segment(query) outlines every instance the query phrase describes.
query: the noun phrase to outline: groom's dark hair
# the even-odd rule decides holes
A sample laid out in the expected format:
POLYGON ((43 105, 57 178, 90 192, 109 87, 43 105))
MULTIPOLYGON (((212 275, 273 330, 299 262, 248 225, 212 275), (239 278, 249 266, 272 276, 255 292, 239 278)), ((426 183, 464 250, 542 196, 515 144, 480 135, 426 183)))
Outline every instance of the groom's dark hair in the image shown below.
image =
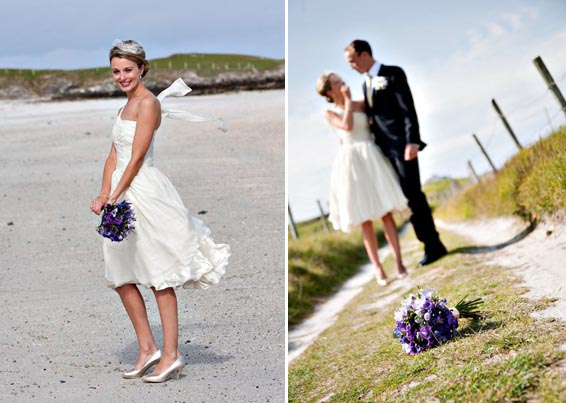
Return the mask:
POLYGON ((361 40, 357 39, 353 41, 346 47, 346 50, 350 48, 353 48, 356 53, 360 54, 365 51, 366 52, 371 56, 373 56, 371 48, 368 42, 364 40, 361 40))

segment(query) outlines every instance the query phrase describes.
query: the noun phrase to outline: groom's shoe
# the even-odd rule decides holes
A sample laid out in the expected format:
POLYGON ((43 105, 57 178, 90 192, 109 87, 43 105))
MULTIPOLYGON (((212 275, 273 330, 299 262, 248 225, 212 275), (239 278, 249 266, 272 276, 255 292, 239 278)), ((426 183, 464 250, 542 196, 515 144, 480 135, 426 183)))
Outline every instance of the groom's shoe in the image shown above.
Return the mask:
POLYGON ((422 267, 430 264, 438 260, 447 255, 447 251, 445 247, 441 244, 440 247, 437 248, 433 251, 425 252, 425 254, 423 258, 419 263, 418 267, 422 267))

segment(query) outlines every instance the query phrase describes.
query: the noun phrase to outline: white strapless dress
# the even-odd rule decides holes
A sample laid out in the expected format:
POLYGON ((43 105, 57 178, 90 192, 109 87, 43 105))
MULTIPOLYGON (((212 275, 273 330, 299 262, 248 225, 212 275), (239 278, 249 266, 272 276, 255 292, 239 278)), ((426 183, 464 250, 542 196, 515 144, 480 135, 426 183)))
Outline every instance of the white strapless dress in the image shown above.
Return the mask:
MULTIPOLYGON (((127 190, 122 193, 121 198, 131 203, 136 218, 134 231, 122 242, 113 242, 104 237, 103 248, 105 264, 105 276, 110 287, 115 288, 125 284, 139 284, 159 290, 171 287, 202 288, 218 283, 224 272, 230 256, 230 249, 228 245, 214 243, 210 236, 210 231, 200 220, 189 215, 178 193, 167 177, 153 163, 153 139, 143 164, 127 190)), ((118 117, 112 131, 113 142, 117 152, 117 165, 112 177, 112 192, 118 183, 130 159, 136 125, 136 121, 124 120, 118 117)))
POLYGON ((354 122, 352 131, 336 130, 342 141, 340 149, 334 161, 331 177, 330 192, 330 211, 329 218, 335 228, 348 233, 358 228, 363 221, 379 219, 390 211, 402 209, 407 206, 407 201, 401 189, 396 175, 389 162, 375 143, 370 132, 366 114, 361 112, 354 112, 353 116, 354 122))

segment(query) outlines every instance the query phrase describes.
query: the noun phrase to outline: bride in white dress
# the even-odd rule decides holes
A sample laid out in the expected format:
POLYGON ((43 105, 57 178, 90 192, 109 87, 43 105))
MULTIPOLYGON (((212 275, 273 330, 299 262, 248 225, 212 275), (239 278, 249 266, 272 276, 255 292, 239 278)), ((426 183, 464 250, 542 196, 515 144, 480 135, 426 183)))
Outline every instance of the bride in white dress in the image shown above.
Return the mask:
POLYGON ((330 202, 330 213, 329 218, 335 229, 350 232, 361 226, 363 241, 368 255, 376 270, 375 275, 378 284, 384 286, 389 283, 378 256, 378 244, 373 227, 372 220, 382 219, 386 238, 392 249, 398 272, 398 277, 403 279, 408 273, 402 262, 398 234, 391 211, 406 208, 407 203, 390 164, 373 140, 370 131, 363 101, 352 101, 349 88, 335 72, 321 75, 317 83, 317 92, 337 107, 332 110, 327 110, 325 114, 326 119, 339 136, 341 145, 334 162, 331 177, 330 202))
MULTIPOLYGON (((90 205, 91 210, 98 215, 105 205, 125 200, 131 204, 136 218, 134 231, 122 242, 113 242, 105 238, 103 245, 106 278, 109 286, 117 291, 134 327, 140 350, 134 369, 123 374, 124 378, 141 378, 146 382, 164 382, 176 371, 177 377, 186 364, 178 348, 178 321, 176 288, 204 288, 217 283, 224 273, 230 254, 229 245, 215 244, 210 237, 210 232, 200 220, 190 216, 176 190, 166 176, 153 165, 153 141, 162 117, 172 115, 163 111, 159 100, 179 92, 177 87, 182 86, 180 94, 188 93, 188 88, 180 79, 156 98, 144 85, 142 79, 149 69, 144 50, 138 42, 128 40, 116 42, 109 55, 113 78, 120 89, 127 94, 128 100, 124 107, 120 110, 112 132, 113 143, 105 164, 100 194, 90 205), (138 288, 138 284, 152 289, 159 309, 163 331, 163 351, 158 350, 151 331, 143 298, 138 288), (157 365, 151 375, 143 375, 152 365, 157 365)), ((192 114, 189 120, 207 120, 192 114)))

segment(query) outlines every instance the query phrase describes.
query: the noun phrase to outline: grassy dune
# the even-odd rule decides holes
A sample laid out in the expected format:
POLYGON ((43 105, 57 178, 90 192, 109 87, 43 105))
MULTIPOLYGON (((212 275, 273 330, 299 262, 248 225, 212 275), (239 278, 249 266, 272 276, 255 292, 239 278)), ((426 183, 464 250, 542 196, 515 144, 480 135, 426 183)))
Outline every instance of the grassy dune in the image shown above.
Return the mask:
POLYGON ((283 64, 283 60, 242 55, 226 54, 176 54, 166 58, 155 59, 150 61, 152 68, 161 69, 184 70, 190 70, 202 77, 207 77, 214 76, 222 72, 241 72, 257 70, 262 71, 274 69, 283 64))
MULTIPOLYGON (((263 89, 282 88, 284 84, 284 60, 232 54, 177 54, 169 57, 150 60, 150 72, 145 81, 150 90, 160 91, 164 88, 164 83, 171 82, 176 78, 189 76, 195 93, 211 93, 249 89, 263 89), (221 83, 215 82, 216 78, 222 74, 221 83)), ((0 98, 27 98, 38 96, 54 99, 84 97, 99 97, 119 95, 119 91, 113 88, 109 65, 103 67, 71 70, 52 70, 12 69, 0 68, 0 98), (79 89, 87 89, 94 88, 83 93, 79 89), (111 87, 104 88, 109 82, 111 87)))
POLYGON ((557 214, 566 209, 566 128, 563 127, 530 147, 521 151, 507 162, 497 175, 485 180, 467 189, 451 199, 436 210, 437 216, 448 220, 475 219, 506 215, 518 215, 526 219, 557 214))

